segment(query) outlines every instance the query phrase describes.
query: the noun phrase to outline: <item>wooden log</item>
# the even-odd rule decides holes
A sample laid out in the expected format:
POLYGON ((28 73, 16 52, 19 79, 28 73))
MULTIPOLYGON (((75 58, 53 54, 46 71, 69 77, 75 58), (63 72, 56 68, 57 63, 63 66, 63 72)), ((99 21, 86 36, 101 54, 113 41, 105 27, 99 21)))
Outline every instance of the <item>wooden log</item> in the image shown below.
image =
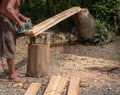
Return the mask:
POLYGON ((60 13, 42 22, 34 26, 33 28, 26 32, 25 33, 26 36, 36 36, 41 33, 47 30, 58 23, 73 15, 80 12, 81 10, 81 8, 79 7, 73 7, 60 13))
POLYGON ((36 95, 38 91, 41 86, 41 83, 32 83, 28 89, 25 93, 24 95, 36 95))
POLYGON ((68 83, 68 79, 61 76, 53 76, 50 81, 43 95, 61 95, 61 94, 63 91, 65 87, 68 83))
POLYGON ((46 75, 48 73, 49 65, 49 58, 50 60, 49 56, 49 52, 50 46, 49 44, 29 44, 28 47, 28 57, 27 72, 27 76, 38 77, 46 75))
POLYGON ((92 16, 88 10, 89 9, 86 9, 82 8, 81 11, 73 16, 75 24, 76 24, 77 32, 78 41, 88 41, 86 40, 91 41, 94 39, 95 27, 95 20, 92 16))
POLYGON ((76 78, 71 78, 69 86, 67 95, 79 95, 79 90, 80 80, 77 76, 76 78))

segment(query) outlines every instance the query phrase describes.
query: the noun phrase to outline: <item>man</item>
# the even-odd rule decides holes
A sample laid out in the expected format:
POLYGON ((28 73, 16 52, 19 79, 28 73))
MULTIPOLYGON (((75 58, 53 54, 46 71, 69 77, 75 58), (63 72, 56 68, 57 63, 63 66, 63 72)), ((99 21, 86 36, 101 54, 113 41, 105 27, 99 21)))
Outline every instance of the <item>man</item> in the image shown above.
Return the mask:
POLYGON ((2 0, 0 6, 0 57, 2 57, 6 58, 9 70, 9 78, 14 81, 16 82, 20 81, 20 79, 21 75, 15 71, 15 65, 14 67, 15 63, 16 47, 16 32, 15 25, 18 24, 21 28, 25 29, 25 28, 24 22, 30 22, 32 21, 28 18, 19 13, 19 10, 18 9, 20 5, 20 0, 2 0))

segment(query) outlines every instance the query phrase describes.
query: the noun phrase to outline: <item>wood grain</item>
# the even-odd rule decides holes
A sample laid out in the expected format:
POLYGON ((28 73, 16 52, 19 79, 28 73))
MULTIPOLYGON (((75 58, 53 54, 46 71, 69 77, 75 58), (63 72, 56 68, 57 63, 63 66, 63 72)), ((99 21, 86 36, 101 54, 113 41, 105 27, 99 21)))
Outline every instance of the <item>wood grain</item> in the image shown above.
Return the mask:
POLYGON ((79 77, 74 77, 76 78, 71 78, 69 86, 67 95, 79 95, 79 87, 80 81, 79 77))
POLYGON ((28 89, 25 93, 24 95, 36 95, 38 91, 41 86, 41 83, 32 83, 28 89))
POLYGON ((61 76, 53 76, 50 81, 46 89, 44 94, 42 95, 61 95, 61 94, 63 91, 65 87, 68 83, 68 79, 61 76))

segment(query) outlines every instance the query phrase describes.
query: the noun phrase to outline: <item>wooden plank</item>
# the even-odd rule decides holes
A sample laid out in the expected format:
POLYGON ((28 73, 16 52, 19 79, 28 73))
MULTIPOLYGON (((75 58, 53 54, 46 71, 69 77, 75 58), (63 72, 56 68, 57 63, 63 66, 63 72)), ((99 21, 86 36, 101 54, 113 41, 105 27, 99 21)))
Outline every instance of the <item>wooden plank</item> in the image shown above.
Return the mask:
POLYGON ((67 85, 69 81, 67 78, 61 77, 61 81, 60 79, 59 84, 54 95, 61 95, 61 94, 64 90, 64 89, 67 85))
POLYGON ((79 88, 80 80, 77 76, 76 78, 71 78, 69 86, 67 95, 79 95, 79 88))
POLYGON ((80 12, 81 10, 81 8, 79 7, 73 7, 60 13, 42 22, 34 26, 33 28, 26 32, 25 33, 26 36, 36 36, 41 33, 55 25, 60 22, 73 15, 80 12))
POLYGON ((57 87, 61 78, 61 76, 52 76, 52 77, 46 89, 44 94, 42 95, 54 95, 57 87))
POLYGON ((28 89, 25 93, 24 95, 36 95, 38 91, 41 86, 41 83, 32 83, 28 89))
POLYGON ((50 81, 46 89, 44 94, 42 95, 61 95, 61 94, 63 91, 65 87, 68 83, 68 79, 61 76, 53 76, 50 81))

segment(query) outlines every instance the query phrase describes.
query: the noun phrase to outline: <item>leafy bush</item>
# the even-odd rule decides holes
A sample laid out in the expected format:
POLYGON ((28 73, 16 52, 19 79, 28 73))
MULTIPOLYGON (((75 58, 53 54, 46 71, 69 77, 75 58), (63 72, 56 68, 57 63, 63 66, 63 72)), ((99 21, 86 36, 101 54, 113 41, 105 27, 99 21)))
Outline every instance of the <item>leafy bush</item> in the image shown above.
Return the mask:
POLYGON ((21 0, 20 12, 26 16, 30 17, 32 19, 32 23, 36 24, 42 21, 47 18, 47 16, 48 14, 51 15, 45 11, 47 11, 47 9, 45 3, 43 0, 28 0, 28 3, 27 0, 21 0))
POLYGON ((94 43, 98 45, 103 45, 107 39, 108 37, 108 30, 105 26, 105 23, 103 21, 97 20, 95 21, 96 33, 94 35, 94 43))
POLYGON ((99 19, 106 22, 104 23, 106 24, 108 29, 111 31, 118 32, 118 27, 120 27, 119 24, 120 26, 119 22, 120 24, 120 0, 99 0, 101 1, 96 1, 93 6, 94 16, 96 19, 99 19))
POLYGON ((67 9, 74 6, 80 6, 80 1, 82 0, 21 0, 20 12, 25 15, 31 18, 34 24, 39 23, 39 22, 44 20, 54 15, 67 9))
MULTIPOLYGON (((106 38, 106 31, 115 32, 116 32, 120 31, 120 0, 85 0, 87 1, 81 0, 21 0, 20 12, 21 12, 25 15, 31 18, 33 24, 36 24, 54 15, 71 7, 76 6, 81 6, 85 8, 87 7, 92 15, 96 18, 94 19, 99 19, 98 24, 95 25, 100 28, 96 30, 98 31, 99 29, 99 36, 95 36, 95 43, 103 43, 106 38)), ((70 18, 69 18, 55 26, 55 28, 60 29, 62 30, 58 30, 63 32, 65 31, 70 32, 71 32, 72 28, 74 28, 72 19, 70 18)), ((95 35, 97 35, 96 33, 95 35)))

